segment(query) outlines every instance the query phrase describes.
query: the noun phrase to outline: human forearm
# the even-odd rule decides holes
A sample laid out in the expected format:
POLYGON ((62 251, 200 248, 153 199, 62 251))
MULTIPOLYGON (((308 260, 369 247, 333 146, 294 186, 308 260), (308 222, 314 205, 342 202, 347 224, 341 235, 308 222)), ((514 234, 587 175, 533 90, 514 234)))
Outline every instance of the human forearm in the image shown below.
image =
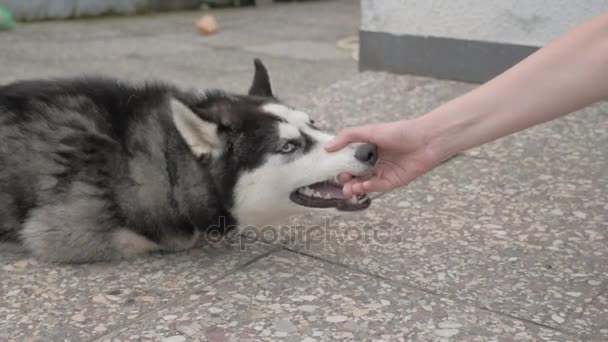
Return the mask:
POLYGON ((416 124, 425 134, 429 150, 441 160, 453 154, 482 144, 515 132, 567 114, 608 97, 608 14, 604 14, 581 25, 535 53, 525 60, 491 81, 415 120, 416 124))

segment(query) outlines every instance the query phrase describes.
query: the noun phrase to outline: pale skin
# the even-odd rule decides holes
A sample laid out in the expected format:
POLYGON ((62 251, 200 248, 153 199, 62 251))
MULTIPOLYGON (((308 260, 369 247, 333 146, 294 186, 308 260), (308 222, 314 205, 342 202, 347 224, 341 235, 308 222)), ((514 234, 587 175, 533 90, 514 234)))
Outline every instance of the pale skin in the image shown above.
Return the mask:
POLYGON ((572 29, 502 74, 472 91, 452 100, 416 119, 374 124, 344 129, 325 147, 328 152, 336 151, 353 142, 373 142, 379 147, 379 159, 373 174, 364 178, 355 178, 347 174, 340 174, 344 195, 349 198, 354 194, 374 192, 385 192, 405 185, 455 154, 525 129, 563 116, 608 98, 608 13, 598 16, 572 29))

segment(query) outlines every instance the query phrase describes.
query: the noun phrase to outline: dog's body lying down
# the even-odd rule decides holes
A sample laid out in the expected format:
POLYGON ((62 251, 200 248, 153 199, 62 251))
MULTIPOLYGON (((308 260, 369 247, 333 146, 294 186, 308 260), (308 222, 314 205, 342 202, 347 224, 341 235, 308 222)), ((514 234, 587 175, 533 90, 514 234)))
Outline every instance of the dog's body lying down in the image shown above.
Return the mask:
POLYGON ((170 85, 158 83, 136 86, 114 80, 94 78, 47 81, 23 81, 0 87, 0 240, 17 240, 41 260, 60 262, 85 262, 116 259, 156 250, 174 251, 192 248, 200 235, 211 228, 224 230, 219 223, 263 226, 304 211, 331 208, 342 210, 360 210, 369 206, 370 200, 365 197, 347 200, 342 197, 340 189, 332 180, 342 171, 361 176, 369 171, 377 159, 376 147, 368 144, 354 144, 336 153, 326 153, 322 146, 331 136, 318 130, 306 114, 281 104, 273 95, 266 68, 256 59, 256 74, 248 95, 234 95, 218 91, 200 92, 184 91, 170 85))

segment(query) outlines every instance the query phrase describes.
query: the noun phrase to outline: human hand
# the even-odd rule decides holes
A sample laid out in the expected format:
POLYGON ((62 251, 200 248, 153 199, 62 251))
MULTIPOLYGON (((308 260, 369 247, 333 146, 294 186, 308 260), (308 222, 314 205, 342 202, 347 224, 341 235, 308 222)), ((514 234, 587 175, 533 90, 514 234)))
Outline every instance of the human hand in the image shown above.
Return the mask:
POLYGON ((349 198, 356 194, 372 192, 386 192, 409 183, 417 177, 432 169, 438 162, 434 152, 428 149, 423 130, 418 129, 414 119, 394 122, 374 124, 344 129, 331 141, 324 148, 329 152, 334 152, 353 142, 365 142, 377 144, 379 157, 372 174, 365 177, 357 177, 344 173, 339 176, 345 197, 349 198))

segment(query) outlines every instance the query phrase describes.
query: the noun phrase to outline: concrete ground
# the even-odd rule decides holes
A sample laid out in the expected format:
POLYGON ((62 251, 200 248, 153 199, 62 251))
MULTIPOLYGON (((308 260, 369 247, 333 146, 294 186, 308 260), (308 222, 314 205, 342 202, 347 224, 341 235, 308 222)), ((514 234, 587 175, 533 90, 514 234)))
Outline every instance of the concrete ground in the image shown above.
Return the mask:
MULTIPOLYGON (((0 249, 0 341, 175 341, 336 341, 608 341, 608 118, 606 105, 599 106, 464 153, 404 188, 379 198, 368 211, 359 214, 300 218, 285 227, 179 254, 150 256, 114 264, 52 265, 34 260, 17 248, 0 249)), ((192 27, 199 13, 178 13, 142 17, 22 24, 17 31, 0 34, 0 82, 32 77, 101 73, 136 80, 155 78, 170 80, 184 86, 218 87, 245 92, 252 76, 251 59, 259 55, 270 68, 278 96, 313 113, 322 127, 336 128, 368 122, 416 116, 469 89, 472 85, 422 78, 374 73, 359 74, 351 50, 336 48, 337 41, 357 33, 358 19, 357 2, 345 0, 292 4, 260 9, 221 10, 215 13, 223 30, 213 37, 200 37, 192 27)))

